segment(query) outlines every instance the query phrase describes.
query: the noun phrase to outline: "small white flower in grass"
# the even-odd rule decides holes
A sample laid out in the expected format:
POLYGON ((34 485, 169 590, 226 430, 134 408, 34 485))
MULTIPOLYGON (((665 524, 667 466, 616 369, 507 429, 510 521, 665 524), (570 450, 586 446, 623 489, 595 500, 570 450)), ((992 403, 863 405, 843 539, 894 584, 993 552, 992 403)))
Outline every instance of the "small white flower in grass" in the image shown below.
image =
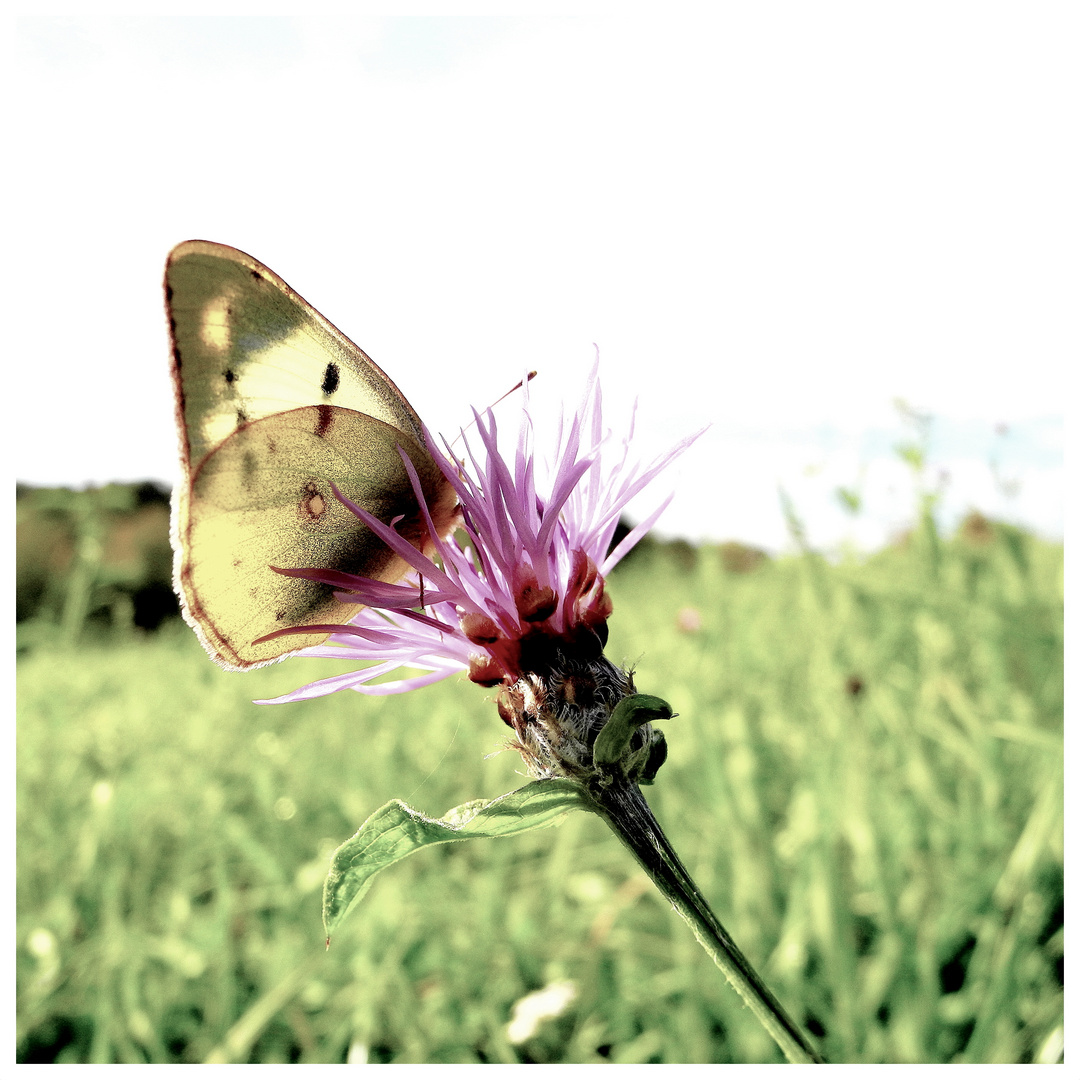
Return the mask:
POLYGON ((559 1017, 577 996, 577 990, 575 984, 567 979, 550 983, 541 990, 530 993, 515 1003, 511 1020, 507 1028, 507 1038, 511 1044, 518 1045, 526 1041, 537 1033, 542 1022, 559 1017))
POLYGON ((1059 1025, 1052 1030, 1044 1041, 1035 1058, 1036 1064, 1057 1064, 1063 1062, 1064 1042, 1064 1031, 1063 1026, 1059 1025))
POLYGON ((57 952, 57 940, 50 930, 38 927, 29 934, 27 941, 27 947, 31 954, 40 960, 48 959, 57 952))
POLYGON ((37 961, 37 970, 32 985, 36 992, 43 993, 53 986, 60 973, 60 958, 57 938, 48 928, 38 927, 29 934, 26 942, 27 948, 37 961))

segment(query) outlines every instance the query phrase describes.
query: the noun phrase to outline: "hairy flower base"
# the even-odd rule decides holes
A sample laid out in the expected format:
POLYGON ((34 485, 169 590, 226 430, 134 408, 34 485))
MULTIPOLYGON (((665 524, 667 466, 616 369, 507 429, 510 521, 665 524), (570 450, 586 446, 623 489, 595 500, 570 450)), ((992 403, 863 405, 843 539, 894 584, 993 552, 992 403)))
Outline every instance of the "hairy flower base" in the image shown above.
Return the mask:
POLYGON ((539 780, 563 778, 581 782, 596 795, 616 783, 651 784, 667 755, 665 737, 648 722, 674 716, 666 701, 636 693, 632 672, 622 671, 601 654, 591 661, 564 655, 544 674, 530 672, 502 692, 497 700, 502 719, 514 729, 518 739, 507 747, 518 751, 532 776, 539 780))
POLYGON ((594 772, 593 749, 596 739, 620 701, 635 693, 632 674, 618 669, 601 653, 591 661, 576 655, 562 655, 544 672, 528 671, 498 696, 499 715, 517 734, 517 743, 511 745, 522 757, 531 775, 538 779, 561 777, 585 780, 594 772))

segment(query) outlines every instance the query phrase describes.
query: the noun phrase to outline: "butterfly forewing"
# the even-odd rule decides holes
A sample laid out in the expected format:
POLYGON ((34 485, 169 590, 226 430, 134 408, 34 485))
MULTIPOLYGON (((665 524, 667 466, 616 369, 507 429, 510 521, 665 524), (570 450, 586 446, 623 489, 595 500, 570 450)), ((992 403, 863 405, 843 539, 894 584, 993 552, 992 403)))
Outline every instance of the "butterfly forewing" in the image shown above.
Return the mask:
POLYGON ((374 362, 280 278, 256 260, 235 249, 203 241, 191 241, 177 247, 170 256, 166 273, 166 291, 174 349, 174 377, 180 390, 187 455, 192 467, 241 424, 300 406, 328 404, 364 412, 394 426, 423 442, 422 424, 402 394, 374 362))

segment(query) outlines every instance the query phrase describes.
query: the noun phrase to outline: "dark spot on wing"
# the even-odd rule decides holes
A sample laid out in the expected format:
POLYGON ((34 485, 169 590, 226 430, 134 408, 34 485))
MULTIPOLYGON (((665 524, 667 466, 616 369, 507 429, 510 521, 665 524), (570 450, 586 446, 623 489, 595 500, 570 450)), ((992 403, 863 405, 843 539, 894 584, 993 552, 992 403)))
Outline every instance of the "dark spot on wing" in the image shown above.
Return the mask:
POLYGON ((230 368, 223 373, 226 383, 230 385, 234 382, 237 376, 233 370, 230 368))
POLYGON ((264 281, 263 275, 259 271, 255 269, 251 269, 250 273, 253 278, 260 281, 264 281))
POLYGON ((243 409, 237 409, 236 414, 238 428, 248 422, 248 417, 243 409))
POLYGON ((328 363, 324 375, 321 387, 324 396, 329 397, 338 389, 340 382, 340 372, 337 364, 333 363, 328 363))
POLYGON ((171 303, 173 295, 173 290, 170 284, 166 281, 165 287, 165 291, 167 303, 171 303))
POLYGON ((316 406, 317 412, 317 417, 314 432, 314 436, 322 438, 329 431, 333 424, 334 418, 334 412, 332 407, 327 405, 316 406))
POLYGON ((306 483, 301 494, 299 509, 302 520, 311 523, 317 522, 323 515, 327 508, 327 502, 320 491, 316 482, 312 480, 306 483))

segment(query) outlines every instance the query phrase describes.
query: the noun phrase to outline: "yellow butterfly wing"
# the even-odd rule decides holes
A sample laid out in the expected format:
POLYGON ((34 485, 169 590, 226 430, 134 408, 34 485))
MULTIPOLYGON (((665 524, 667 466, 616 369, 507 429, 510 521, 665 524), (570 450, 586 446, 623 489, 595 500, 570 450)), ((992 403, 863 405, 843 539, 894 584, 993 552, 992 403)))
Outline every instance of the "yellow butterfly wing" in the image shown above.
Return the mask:
POLYGON ((166 269, 166 298, 173 344, 173 372, 184 474, 172 503, 176 583, 186 617, 211 655, 229 669, 245 669, 271 662, 325 637, 290 636, 255 645, 256 639, 286 627, 347 621, 358 609, 335 599, 329 586, 276 573, 272 568, 317 567, 395 581, 409 568, 335 498, 330 484, 385 522, 400 518, 395 528, 420 549, 431 542, 398 449, 405 451, 416 469, 437 529, 442 536, 454 526, 456 498, 425 445, 421 422, 398 389, 366 355, 277 276, 248 255, 223 245, 193 240, 174 249, 166 269))
POLYGON ((326 403, 375 416, 423 442, 422 423, 396 386, 369 357, 274 273, 246 253, 224 245, 198 240, 179 244, 169 256, 164 284, 173 344, 173 367, 186 457, 192 468, 243 423, 299 407, 326 403))

